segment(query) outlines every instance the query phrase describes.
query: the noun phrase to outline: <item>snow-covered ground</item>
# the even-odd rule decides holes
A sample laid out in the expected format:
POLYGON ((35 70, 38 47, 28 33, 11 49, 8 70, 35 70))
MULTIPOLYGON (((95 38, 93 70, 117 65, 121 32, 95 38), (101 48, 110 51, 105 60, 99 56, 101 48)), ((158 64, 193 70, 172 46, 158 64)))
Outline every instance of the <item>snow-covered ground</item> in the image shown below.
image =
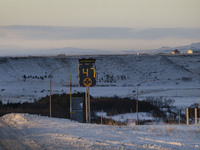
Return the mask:
POLYGON ((94 56, 77 56, 55 57, 0 57, 0 99, 3 103, 12 102, 23 102, 27 101, 31 102, 49 94, 50 85, 48 76, 52 73, 52 93, 69 93, 70 75, 72 75, 73 92, 84 92, 84 87, 78 87, 78 59, 85 57, 86 58, 92 57, 96 59, 97 77, 97 86, 90 88, 90 94, 95 97, 108 96, 130 97, 135 99, 136 95, 136 85, 144 81, 151 80, 151 82, 147 82, 138 87, 139 100, 142 100, 149 96, 171 98, 175 100, 175 104, 179 106, 189 106, 194 103, 200 103, 200 55, 139 55, 141 56, 133 55, 98 55, 94 56))
POLYGON ((92 149, 148 149, 170 150, 178 149, 183 150, 194 149, 200 149, 200 125, 152 125, 130 126, 112 126, 89 124, 85 124, 79 123, 65 119, 59 119, 26 114, 8 114, 0 118, 0 149, 46 149, 50 150, 57 149, 92 149))
MULTIPOLYGON (((118 122, 122 122, 127 124, 128 125, 135 125, 136 123, 136 115, 138 114, 134 113, 128 113, 111 116, 108 116, 106 112, 96 112, 96 115, 99 117, 110 119, 114 120, 118 122)), ((154 124, 155 119, 152 115, 151 113, 139 112, 138 115, 138 119, 141 121, 147 121, 147 120, 151 121, 151 124, 154 124)), ((158 124, 158 123, 159 122, 155 123, 158 124)))

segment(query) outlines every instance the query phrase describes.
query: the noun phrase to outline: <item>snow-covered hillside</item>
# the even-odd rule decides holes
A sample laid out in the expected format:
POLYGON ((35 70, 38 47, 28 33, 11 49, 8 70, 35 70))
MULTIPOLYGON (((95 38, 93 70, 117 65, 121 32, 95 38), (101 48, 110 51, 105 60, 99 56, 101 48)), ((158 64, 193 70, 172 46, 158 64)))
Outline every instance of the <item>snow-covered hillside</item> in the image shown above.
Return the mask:
POLYGON ((176 49, 180 51, 182 53, 187 53, 189 49, 192 49, 196 51, 200 51, 200 43, 192 43, 192 44, 184 46, 171 47, 165 46, 162 47, 157 49, 145 50, 134 50, 136 51, 131 50, 127 51, 122 51, 128 54, 131 54, 139 52, 142 53, 147 53, 156 54, 160 53, 171 54, 172 51, 176 49))
POLYGON ((93 96, 113 96, 115 95, 123 97, 135 97, 136 93, 135 94, 136 85, 144 81, 151 80, 151 82, 144 82, 139 88, 139 96, 141 99, 147 96, 161 96, 187 99, 194 100, 191 102, 198 102, 200 94, 200 55, 139 55, 141 56, 133 55, 100 55, 98 56, 88 56, 44 57, 0 57, 0 99, 4 102, 10 101, 15 102, 31 101, 36 100, 40 97, 49 95, 50 84, 48 76, 52 73, 53 78, 52 81, 52 93, 62 93, 64 92, 69 93, 70 75, 72 75, 73 92, 84 91, 84 87, 78 87, 78 59, 83 58, 89 58, 91 57, 96 59, 97 79, 97 87, 91 87, 90 94, 93 96))
POLYGON ((85 149, 89 150, 98 149, 142 149, 152 149, 167 150, 178 149, 185 150, 200 149, 200 125, 152 125, 130 126, 108 126, 104 125, 84 124, 75 122, 65 119, 59 119, 26 114, 8 114, 0 118, 0 149, 46 149, 50 150, 57 149, 85 149))

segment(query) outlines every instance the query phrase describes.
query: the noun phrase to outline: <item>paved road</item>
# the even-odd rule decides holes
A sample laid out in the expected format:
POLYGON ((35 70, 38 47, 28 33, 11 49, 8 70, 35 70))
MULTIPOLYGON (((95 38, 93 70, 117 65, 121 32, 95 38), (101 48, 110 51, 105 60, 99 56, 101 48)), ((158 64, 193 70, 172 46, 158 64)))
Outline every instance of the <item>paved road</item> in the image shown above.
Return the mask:
MULTIPOLYGON (((0 150, 44 150, 49 149, 44 146, 46 145, 38 145, 42 143, 38 143, 32 139, 29 139, 27 135, 18 129, 13 126, 12 127, 7 124, 0 118, 0 150)), ((82 147, 84 148, 75 147, 74 145, 70 144, 66 144, 64 149, 76 150, 80 150, 81 149, 86 150, 86 148, 82 147)), ((58 148, 53 147, 49 148, 52 150, 56 149, 58 148)))
POLYGON ((22 135, 24 134, 20 133, 20 131, 14 130, 14 129, 10 127, 6 124, 0 119, 0 150, 21 150, 25 149, 26 150, 30 150, 34 148, 33 146, 32 148, 27 144, 26 144, 25 140, 22 135))

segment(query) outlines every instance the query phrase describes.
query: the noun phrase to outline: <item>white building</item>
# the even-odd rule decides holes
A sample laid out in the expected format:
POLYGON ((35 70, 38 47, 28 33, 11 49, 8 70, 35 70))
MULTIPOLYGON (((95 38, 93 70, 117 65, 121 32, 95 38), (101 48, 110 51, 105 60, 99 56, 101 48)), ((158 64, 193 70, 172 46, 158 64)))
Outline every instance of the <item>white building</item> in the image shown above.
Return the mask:
POLYGON ((200 51, 189 49, 188 52, 188 54, 191 54, 200 53, 200 51))

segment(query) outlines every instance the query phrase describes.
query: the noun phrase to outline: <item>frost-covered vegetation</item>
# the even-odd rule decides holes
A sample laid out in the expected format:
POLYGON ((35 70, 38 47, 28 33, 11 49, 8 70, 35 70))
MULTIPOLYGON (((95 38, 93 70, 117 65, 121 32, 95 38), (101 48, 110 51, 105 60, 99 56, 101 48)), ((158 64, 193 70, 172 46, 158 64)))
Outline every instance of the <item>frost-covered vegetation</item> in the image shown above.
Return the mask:
MULTIPOLYGON (((99 98, 91 97, 91 111, 92 123, 114 124, 117 125, 126 125, 126 120, 121 121, 114 119, 116 115, 124 115, 128 113, 136 114, 136 101, 135 99, 115 97, 101 97, 99 98), (101 115, 97 115, 97 112, 103 112, 107 114, 107 116, 103 116, 101 119, 101 115)), ((146 100, 138 102, 138 113, 143 113, 145 116, 139 118, 139 124, 144 124, 149 123, 147 124, 157 123, 155 124, 162 122, 175 124, 179 122, 179 114, 181 123, 185 123, 185 116, 183 111, 180 115, 179 113, 179 109, 172 105, 174 101, 170 99, 156 98, 149 97, 146 100), (153 117, 150 119, 144 117, 148 115, 153 117)), ((37 101, 33 103, 10 103, 4 104, 0 103, 0 116, 10 113, 23 113, 36 114, 44 116, 49 116, 49 96, 46 96, 37 101)), ((52 117, 65 118, 70 119, 70 94, 53 94, 52 97, 52 117)), ((194 107, 190 106, 190 118, 194 120, 194 107)), ((85 93, 77 93, 72 95, 72 97, 84 97, 85 93)), ((136 119, 135 115, 132 119, 136 119)))

